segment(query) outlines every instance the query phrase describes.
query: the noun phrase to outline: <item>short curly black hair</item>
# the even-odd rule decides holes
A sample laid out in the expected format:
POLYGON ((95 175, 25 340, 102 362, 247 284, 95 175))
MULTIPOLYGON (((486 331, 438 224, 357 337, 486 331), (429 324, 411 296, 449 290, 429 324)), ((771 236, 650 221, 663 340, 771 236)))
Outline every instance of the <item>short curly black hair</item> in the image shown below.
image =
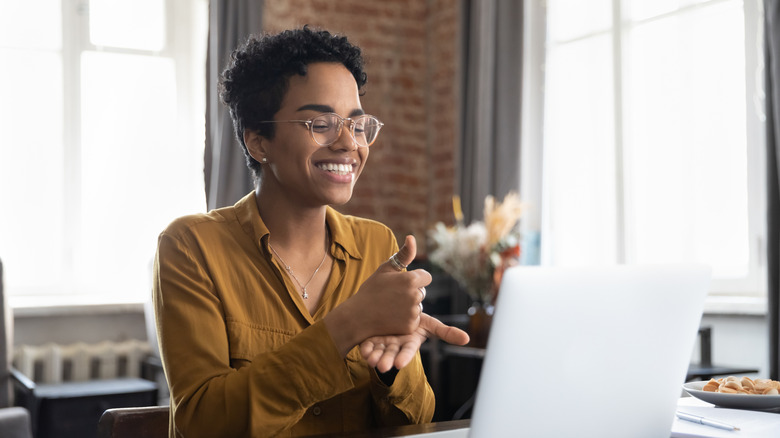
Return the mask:
POLYGON ((249 168, 253 171, 255 179, 260 177, 261 165, 249 153, 243 138, 244 130, 252 130, 269 139, 273 138, 275 125, 257 122, 271 120, 278 111, 289 86, 289 78, 295 74, 306 76, 307 65, 316 62, 334 62, 343 64, 355 79, 359 92, 365 84, 367 77, 360 48, 350 43, 345 36, 334 35, 325 30, 314 30, 307 25, 299 29, 287 30, 277 34, 253 35, 232 53, 230 61, 220 78, 219 85, 220 98, 230 111, 236 137, 243 149, 249 168))

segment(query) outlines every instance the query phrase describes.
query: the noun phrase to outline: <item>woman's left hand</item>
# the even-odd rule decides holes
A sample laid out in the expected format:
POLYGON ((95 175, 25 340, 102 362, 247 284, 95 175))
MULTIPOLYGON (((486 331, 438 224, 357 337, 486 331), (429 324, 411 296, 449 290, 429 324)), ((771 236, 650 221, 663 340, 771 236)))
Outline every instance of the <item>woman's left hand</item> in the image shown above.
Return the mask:
POLYGON ((425 340, 431 336, 435 336, 451 344, 464 345, 470 341, 467 333, 460 329, 447 325, 424 313, 420 313, 420 324, 413 332, 407 335, 375 336, 367 339, 360 344, 360 350, 361 354, 370 366, 375 367, 381 372, 387 372, 394 366, 399 370, 408 364, 413 358, 425 340))

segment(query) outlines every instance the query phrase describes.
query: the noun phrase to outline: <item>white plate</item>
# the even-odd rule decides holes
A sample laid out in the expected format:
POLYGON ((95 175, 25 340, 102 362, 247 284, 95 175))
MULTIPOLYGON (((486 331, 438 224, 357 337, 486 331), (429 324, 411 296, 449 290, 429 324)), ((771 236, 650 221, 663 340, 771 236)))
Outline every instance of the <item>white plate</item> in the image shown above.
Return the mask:
POLYGON ((704 391, 702 389, 707 382, 701 381, 699 382, 691 382, 683 384, 683 389, 692 396, 704 401, 724 408, 745 409, 771 409, 780 408, 780 395, 733 394, 704 391))

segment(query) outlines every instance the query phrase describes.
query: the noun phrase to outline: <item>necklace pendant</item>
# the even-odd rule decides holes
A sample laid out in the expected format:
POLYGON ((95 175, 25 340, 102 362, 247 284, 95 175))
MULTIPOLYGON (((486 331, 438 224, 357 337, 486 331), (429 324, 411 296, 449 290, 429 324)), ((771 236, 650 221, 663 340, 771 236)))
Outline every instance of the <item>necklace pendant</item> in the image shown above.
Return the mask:
POLYGON ((309 279, 306 284, 302 284, 294 274, 291 266, 286 264, 273 247, 269 241, 268 243, 269 247, 273 253, 279 260, 286 270, 290 276, 301 289, 303 299, 308 299, 308 294, 306 288, 312 281, 320 269, 323 265, 328 255, 327 249, 319 265, 315 270, 309 279))

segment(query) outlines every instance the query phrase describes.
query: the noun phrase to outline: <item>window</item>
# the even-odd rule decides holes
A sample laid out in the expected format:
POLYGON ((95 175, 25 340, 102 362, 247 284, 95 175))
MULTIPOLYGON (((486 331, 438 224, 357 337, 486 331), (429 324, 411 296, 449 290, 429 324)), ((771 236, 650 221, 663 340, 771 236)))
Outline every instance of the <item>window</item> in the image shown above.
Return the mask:
POLYGON ((124 302, 141 302, 150 296, 150 267, 159 233, 174 217, 204 210, 203 165, 207 0, 47 0, 32 2, 14 1, 0 4, 0 115, 0 254, 5 266, 6 286, 14 306, 124 302))
POLYGON ((542 255, 543 263, 567 265, 586 264, 695 262, 709 264, 713 270, 713 294, 760 296, 765 295, 762 239, 764 235, 763 103, 761 99, 761 2, 757 0, 592 0, 548 0, 544 89, 542 255))

